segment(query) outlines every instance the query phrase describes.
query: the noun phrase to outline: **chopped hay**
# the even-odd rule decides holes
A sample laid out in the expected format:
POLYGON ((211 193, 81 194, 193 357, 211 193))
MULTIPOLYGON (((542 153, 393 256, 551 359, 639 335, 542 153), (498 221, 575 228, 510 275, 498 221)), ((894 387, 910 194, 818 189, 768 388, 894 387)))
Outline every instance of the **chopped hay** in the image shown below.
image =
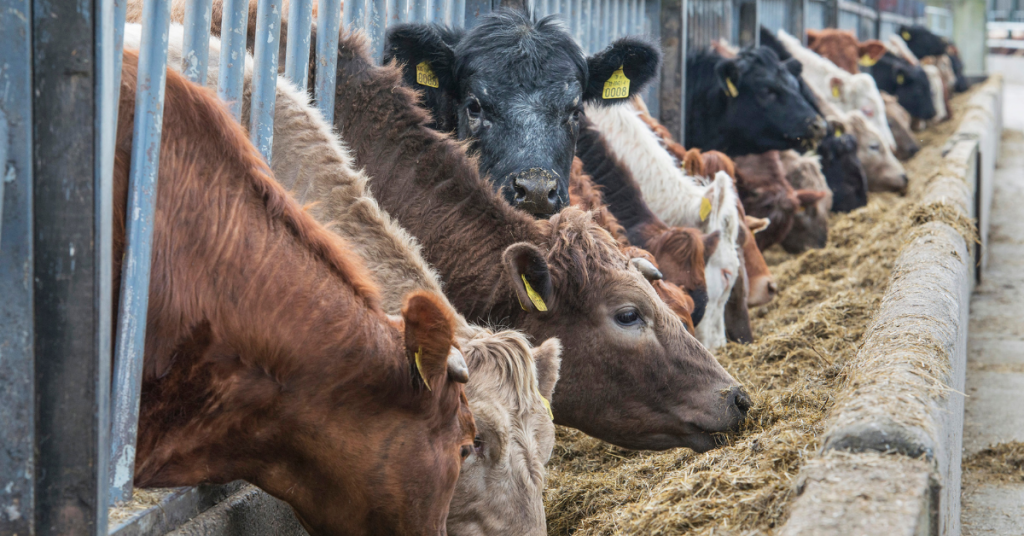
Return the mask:
POLYGON ((1024 443, 1014 441, 995 445, 982 450, 968 457, 963 460, 963 470, 975 477, 980 477, 988 481, 996 481, 1020 483, 1024 482, 1024 443))
MULTIPOLYGON (((828 247, 792 256, 775 247, 764 253, 781 292, 772 303, 750 310, 756 342, 748 345, 730 344, 716 352, 719 361, 750 393, 753 403, 741 432, 724 436, 725 446, 700 455, 686 448, 660 452, 631 451, 615 447, 574 430, 558 427, 557 442, 549 464, 545 499, 549 535, 660 534, 706 534, 771 532, 788 518, 788 505, 798 471, 808 458, 817 453, 827 413, 851 377, 846 365, 856 354, 889 283, 894 262, 916 225, 938 219, 972 240, 976 233, 972 222, 942 203, 919 204, 925 181, 911 179, 909 196, 901 198, 893 194, 872 194, 869 205, 850 213, 831 215, 828 247)), ((948 121, 919 134, 922 149, 906 166, 909 177, 927 177, 943 164, 940 145, 954 132, 959 121, 948 121)), ((956 96, 952 103, 958 119, 972 92, 956 96)))
POLYGON ((120 503, 108 509, 109 526, 113 528, 151 507, 158 505, 163 499, 181 488, 158 488, 148 489, 136 488, 133 491, 131 500, 124 503, 120 503))

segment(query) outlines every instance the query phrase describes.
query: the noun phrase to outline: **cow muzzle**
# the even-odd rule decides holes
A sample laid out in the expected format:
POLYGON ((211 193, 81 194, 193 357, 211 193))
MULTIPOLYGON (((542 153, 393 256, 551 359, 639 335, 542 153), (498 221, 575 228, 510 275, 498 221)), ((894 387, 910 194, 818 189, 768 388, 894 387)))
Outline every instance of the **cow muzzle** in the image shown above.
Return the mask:
POLYGON ((828 123, 820 116, 815 116, 808 126, 808 137, 815 145, 823 139, 827 132, 828 123))
POLYGON ((536 216, 545 218, 554 214, 558 208, 558 186, 557 175, 552 171, 540 168, 532 168, 511 175, 509 182, 514 194, 512 205, 518 209, 532 214, 536 216))

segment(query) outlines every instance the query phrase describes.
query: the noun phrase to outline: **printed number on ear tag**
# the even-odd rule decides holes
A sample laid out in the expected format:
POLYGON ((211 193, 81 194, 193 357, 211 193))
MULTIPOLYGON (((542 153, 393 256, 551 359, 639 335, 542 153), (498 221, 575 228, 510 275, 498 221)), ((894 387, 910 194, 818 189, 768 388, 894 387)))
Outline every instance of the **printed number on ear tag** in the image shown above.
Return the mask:
POLYGON ((896 80, 898 85, 903 85, 905 81, 905 77, 903 74, 899 74, 898 76, 897 74, 896 80))
POLYGON ((712 210, 712 206, 710 200, 705 197, 702 197, 699 215, 702 222, 707 220, 712 210))
POLYGON ((529 298, 537 310, 544 312, 548 310, 542 298, 532 287, 526 279, 525 274, 520 274, 529 298))
POLYGON ((432 391, 427 379, 424 374, 422 370, 421 360, 422 348, 420 347, 414 355, 415 359, 415 363, 419 374, 425 386, 427 387, 428 391, 432 391))
POLYGON ((727 92, 729 96, 734 98, 738 96, 738 90, 734 84, 731 79, 727 78, 726 81, 727 88, 727 92))
POLYGON ((439 84, 438 79, 429 62, 423 61, 416 65, 416 80, 418 84, 434 88, 439 88, 439 84))
POLYGON ((906 41, 912 40, 911 39, 911 34, 907 31, 905 31, 901 33, 902 38, 906 41))
POLYGON ((877 60, 873 59, 870 55, 864 54, 860 59, 858 63, 862 66, 866 67, 870 67, 877 63, 877 60))
POLYGON ((602 95, 602 99, 617 99, 629 97, 629 88, 630 82, 623 72, 623 67, 621 64, 618 69, 614 71, 608 80, 604 84, 602 95))

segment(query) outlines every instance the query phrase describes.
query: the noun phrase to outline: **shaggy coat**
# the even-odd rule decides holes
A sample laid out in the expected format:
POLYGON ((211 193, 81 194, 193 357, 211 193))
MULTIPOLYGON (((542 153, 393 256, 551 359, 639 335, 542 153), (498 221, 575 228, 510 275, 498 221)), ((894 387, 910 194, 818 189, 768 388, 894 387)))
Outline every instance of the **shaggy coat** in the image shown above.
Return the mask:
POLYGON ((682 288, 694 302, 692 317, 694 325, 699 325, 705 314, 707 303, 707 294, 705 258, 713 253, 713 248, 705 248, 705 244, 717 244, 717 238, 713 237, 706 242, 699 232, 691 228, 669 227, 649 210, 634 179, 618 160, 613 157, 601 135, 587 118, 583 118, 580 139, 576 149, 584 171, 601 189, 599 202, 607 204, 607 208, 620 224, 624 224, 626 235, 631 243, 639 245, 650 251, 666 280, 682 288))
POLYGON ((404 86, 397 66, 374 67, 362 37, 340 37, 335 118, 357 161, 371 178, 370 186, 380 204, 422 243, 424 257, 439 271, 452 303, 472 321, 491 322, 518 327, 539 340, 558 335, 564 347, 560 380, 552 403, 556 421, 625 447, 659 449, 683 445, 703 451, 716 445, 708 431, 732 429, 740 421, 749 401, 729 375, 687 332, 681 321, 661 300, 607 232, 593 223, 590 214, 570 207, 548 220, 535 220, 505 203, 480 179, 477 164, 466 156, 465 147, 427 127, 428 114, 417 106, 417 94, 404 86))
MULTIPOLYGON (((624 250, 630 258, 644 258, 658 271, 658 279, 648 278, 658 294, 680 317, 690 333, 694 334, 694 323, 692 316, 695 308, 693 298, 686 293, 676 284, 666 281, 654 255, 647 251, 631 245, 626 236, 626 231, 607 207, 599 187, 593 183, 592 178, 583 171, 582 161, 575 157, 570 177, 570 204, 591 212, 596 223, 609 232, 624 250)), ((701 263, 701 267, 694 267, 693 272, 703 275, 703 256, 696 260, 701 263)), ((699 235, 695 240, 699 242, 699 235)))
MULTIPOLYGON (((726 345, 725 308, 740 268, 737 237, 742 223, 736 209, 736 195, 731 178, 722 173, 708 184, 699 184, 697 178, 685 175, 649 128, 639 118, 632 103, 617 107, 587 108, 586 117, 593 122, 609 152, 633 178, 648 209, 668 226, 694 228, 707 235, 719 231, 721 244, 705 257, 705 279, 708 295, 708 303, 704 317, 696 327, 697 337, 708 349, 726 345), (706 209, 709 204, 711 210, 701 217, 702 206, 706 209)), ((596 182, 606 188, 605 194, 610 206, 614 208, 619 190, 628 191, 606 183, 605 173, 587 169, 596 182)), ((627 214, 617 216, 627 229, 631 228, 633 216, 627 214)), ((586 169, 590 158, 580 151, 586 169)))
MULTIPOLYGON (((533 479, 507 479, 508 460, 548 460, 555 430, 544 401, 550 400, 557 377, 561 347, 554 338, 534 350, 521 333, 513 331, 496 332, 466 323, 460 315, 454 316, 459 326, 457 339, 472 374, 465 390, 474 410, 478 432, 473 451, 464 464, 448 516, 448 534, 476 534, 479 527, 515 527, 524 534, 545 534, 542 487, 538 488, 533 479), (463 483, 471 474, 478 475, 486 469, 491 472, 484 479, 485 489, 463 483), (494 429, 505 429, 512 433, 490 434, 494 429), (503 455, 502 460, 488 457, 496 451, 503 455), (492 501, 515 508, 494 508, 492 501), (488 449, 479 448, 480 441, 486 441, 488 449), (466 497, 471 491, 481 496, 466 497)), ((278 80, 276 94, 272 167, 276 179, 306 205, 306 211, 343 238, 363 259, 381 290, 383 310, 389 314, 400 314, 403 295, 417 290, 440 293, 437 275, 422 258, 417 242, 382 211, 366 189, 367 176, 353 167, 351 156, 321 116, 308 102, 308 96, 283 79, 278 80)), ((175 23, 169 29, 169 65, 180 67, 183 28, 175 23)), ((208 85, 214 87, 218 78, 220 41, 211 36, 208 85)), ((250 102, 252 61, 247 56, 242 106, 247 112, 250 102)), ((125 45, 137 45, 141 37, 140 26, 128 23, 125 30, 125 45)), ((532 469, 530 475, 539 474, 543 477, 543 467, 532 469)), ((245 112, 243 126, 249 122, 245 112)))
MULTIPOLYGON (((242 127, 231 118, 213 92, 193 85, 173 71, 167 73, 153 247, 135 482, 140 487, 166 487, 248 480, 289 504, 310 534, 443 534, 448 507, 464 455, 470 452, 475 430, 462 385, 448 376, 449 354, 454 354, 455 313, 437 296, 423 291, 407 296, 401 319, 390 319, 381 308, 379 294, 361 261, 342 240, 320 226, 275 182, 242 127)), ((137 54, 128 51, 124 57, 114 170, 114 274, 119 274, 125 244, 127 200, 137 78, 137 54)))

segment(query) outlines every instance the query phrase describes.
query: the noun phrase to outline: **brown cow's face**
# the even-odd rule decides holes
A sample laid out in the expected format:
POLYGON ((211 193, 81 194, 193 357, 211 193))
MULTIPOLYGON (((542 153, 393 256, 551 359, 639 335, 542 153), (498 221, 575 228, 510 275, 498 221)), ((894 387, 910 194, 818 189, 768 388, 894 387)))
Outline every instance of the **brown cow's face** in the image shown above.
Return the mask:
MULTIPOLYGON (((476 429, 463 387, 466 376, 465 363, 453 337, 454 325, 452 313, 427 293, 414 293, 403 309, 404 338, 403 361, 408 360, 408 371, 363 371, 365 378, 309 391, 329 394, 315 398, 295 396, 283 400, 278 420, 283 423, 274 433, 281 454, 265 460, 251 481, 273 495, 288 502, 307 531, 313 536, 348 533, 356 523, 372 533, 435 535, 445 534, 445 520, 462 462, 471 452, 476 429)), ((329 371, 324 371, 324 383, 338 378, 329 371)))
POLYGON ((523 333, 509 331, 466 342, 471 380, 467 387, 477 425, 477 432, 472 453, 464 462, 448 516, 448 533, 453 536, 515 534, 540 536, 547 534, 543 500, 545 471, 554 443, 555 428, 543 399, 550 399, 558 374, 561 346, 557 339, 550 339, 531 351, 523 333))
POLYGON ((504 255, 511 282, 529 316, 524 321, 525 331, 538 338, 558 335, 567 351, 593 359, 566 361, 552 402, 556 423, 571 426, 626 448, 662 450, 683 445, 702 452, 715 447, 713 433, 735 429, 743 419, 750 402, 734 380, 686 330, 679 318, 660 300, 648 282, 603 230, 595 228, 587 214, 568 208, 550 221, 552 242, 545 258, 535 247, 521 243, 510 246, 504 255), (521 284, 515 285, 524 275, 548 311, 538 310, 521 284))

